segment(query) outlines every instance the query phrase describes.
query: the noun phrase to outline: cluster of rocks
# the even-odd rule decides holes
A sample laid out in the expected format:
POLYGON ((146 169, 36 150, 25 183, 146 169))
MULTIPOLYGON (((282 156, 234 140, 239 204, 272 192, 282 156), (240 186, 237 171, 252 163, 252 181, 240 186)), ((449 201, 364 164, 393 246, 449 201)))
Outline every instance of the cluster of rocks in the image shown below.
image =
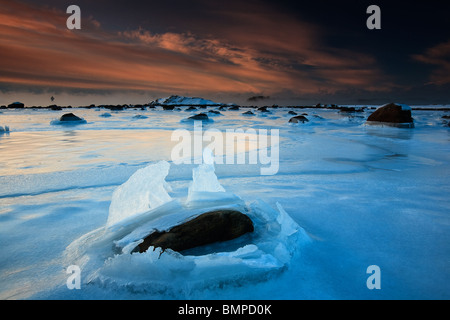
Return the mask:
MULTIPOLYGON (((405 105, 392 103, 389 103, 375 110, 367 119, 366 123, 372 125, 383 125, 399 127, 406 128, 414 128, 414 121, 411 114, 411 108, 405 105)), ((340 113, 355 113, 364 111, 364 108, 344 107, 333 106, 330 108, 339 110, 340 113)), ((289 123, 304 123, 309 122, 308 118, 304 117, 308 114, 303 114, 301 115, 296 115, 289 120, 289 123)), ((295 115, 296 113, 290 110, 289 114, 295 115)))
MULTIPOLYGON (((220 111, 225 110, 233 110, 237 111, 243 108, 249 109, 241 114, 247 116, 253 116, 259 113, 270 113, 269 108, 278 108, 278 105, 266 106, 259 107, 255 106, 244 106, 219 104, 197 105, 185 105, 167 104, 161 103, 156 100, 146 104, 125 105, 101 105, 97 106, 93 104, 86 106, 80 106, 77 108, 102 108, 114 111, 118 111, 128 109, 142 109, 140 110, 153 109, 159 105, 164 110, 171 111, 175 110, 180 111, 183 106, 186 112, 195 111, 209 107, 217 107, 216 110, 205 111, 187 118, 189 120, 211 121, 208 115, 221 115, 220 111)), ((400 127, 410 128, 414 127, 414 121, 411 114, 411 108, 401 104, 389 103, 375 110, 367 119, 367 124, 372 125, 386 125, 400 127)), ((347 115, 351 117, 362 117, 354 115, 366 111, 368 107, 339 106, 334 104, 328 105, 319 104, 312 106, 287 106, 286 108, 294 109, 317 108, 338 110, 339 113, 347 115)), ((289 123, 307 123, 309 120, 304 113, 299 116, 296 111, 290 110, 288 114, 294 116, 289 119, 289 123)), ((68 108, 72 108, 72 106, 65 106, 52 105, 45 107, 38 106, 26 107, 34 109, 48 109, 58 111, 68 108)), ((0 109, 21 109, 25 108, 24 104, 20 102, 14 102, 6 106, 0 106, 0 109)), ((70 113, 62 116, 60 121, 81 121, 84 119, 79 120, 75 119, 76 116, 70 113)), ((450 126, 449 116, 444 116, 443 125, 450 126)), ((180 97, 174 96, 172 97, 179 99, 180 97)), ((109 116, 110 114, 104 115, 109 116)))

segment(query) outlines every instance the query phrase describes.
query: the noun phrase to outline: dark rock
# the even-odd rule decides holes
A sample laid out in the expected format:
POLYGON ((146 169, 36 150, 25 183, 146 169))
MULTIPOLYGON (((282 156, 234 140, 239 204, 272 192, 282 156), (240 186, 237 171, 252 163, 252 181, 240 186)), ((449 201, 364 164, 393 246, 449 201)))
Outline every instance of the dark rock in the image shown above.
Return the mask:
POLYGON ((368 117, 367 122, 380 122, 398 124, 413 124, 413 119, 411 116, 411 110, 407 108, 403 108, 402 106, 392 103, 390 103, 379 108, 368 117))
POLYGON ((263 112, 271 112, 267 110, 267 106, 263 106, 265 107, 260 107, 256 110, 263 112))
POLYGON ((302 123, 309 122, 309 121, 305 116, 301 115, 293 117, 289 120, 289 123, 300 123, 300 122, 302 123))
POLYGON ((181 251, 209 244, 235 239, 249 232, 254 232, 254 227, 250 218, 238 211, 232 210, 218 210, 205 213, 189 221, 174 227, 167 231, 160 232, 158 231, 154 232, 145 238, 143 242, 136 247, 135 251, 143 252, 147 251, 150 246, 159 247, 163 249, 171 249, 175 251, 181 251))
POLYGON ((209 110, 208 112, 212 114, 216 114, 220 115, 221 114, 220 111, 214 110, 209 110))
POLYGON ((68 113, 61 116, 59 120, 62 121, 83 121, 83 119, 77 116, 72 113, 68 113))
POLYGON ((24 108, 24 104, 20 102, 14 102, 10 104, 9 103, 8 108, 24 108))
POLYGON ((288 112, 289 115, 297 115, 297 113, 291 110, 291 111, 288 112))
POLYGON ((340 107, 339 108, 339 112, 345 113, 349 113, 356 112, 356 109, 354 107, 350 107, 342 106, 340 107))
POLYGON ((195 107, 191 106, 187 108, 186 111, 195 111, 198 109, 195 107))
POLYGON ((254 113, 253 112, 249 110, 250 111, 247 111, 241 114, 246 115, 254 115, 254 113))
POLYGON ((48 108, 54 111, 58 111, 62 110, 62 107, 55 105, 52 105, 48 106, 48 108))
POLYGON ((105 108, 110 110, 113 111, 120 111, 124 110, 124 106, 120 105, 107 105, 109 106, 105 106, 105 108))
POLYGON ((441 117, 443 118, 441 119, 450 119, 450 115, 445 115, 441 117))
POLYGON ((168 105, 164 105, 163 108, 163 110, 168 110, 169 111, 174 110, 175 106, 168 105))
POLYGON ((207 115, 208 114, 202 113, 195 115, 188 118, 188 119, 193 120, 195 120, 208 121, 209 119, 207 115))
POLYGON ((239 106, 232 106, 228 109, 231 110, 239 110, 239 106))

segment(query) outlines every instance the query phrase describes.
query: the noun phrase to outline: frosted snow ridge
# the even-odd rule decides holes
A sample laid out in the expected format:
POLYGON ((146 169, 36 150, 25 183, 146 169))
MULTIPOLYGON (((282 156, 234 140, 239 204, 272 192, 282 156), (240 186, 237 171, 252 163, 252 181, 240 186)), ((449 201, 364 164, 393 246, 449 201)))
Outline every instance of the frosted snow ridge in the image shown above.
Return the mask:
POLYGON ((127 181, 116 189, 112 197, 108 220, 105 226, 92 231, 76 240, 67 247, 65 253, 67 265, 78 264, 86 276, 82 279, 88 284, 97 284, 102 286, 123 287, 131 288, 135 291, 156 292, 161 291, 179 293, 185 290, 215 286, 224 283, 239 283, 243 281, 260 281, 272 273, 284 270, 302 245, 312 241, 305 232, 277 202, 277 211, 261 200, 247 204, 238 196, 227 192, 220 184, 214 172, 214 166, 210 164, 202 164, 193 170, 193 179, 186 202, 182 203, 168 194, 170 188, 165 180, 171 166, 165 160, 136 171, 127 181), (160 248, 151 248, 143 253, 131 252, 149 234, 155 230, 163 231, 208 211, 216 210, 220 208, 228 208, 238 210, 248 215, 254 223, 255 231, 230 242, 209 245, 210 252, 198 253, 181 253, 168 249, 162 252, 160 248))

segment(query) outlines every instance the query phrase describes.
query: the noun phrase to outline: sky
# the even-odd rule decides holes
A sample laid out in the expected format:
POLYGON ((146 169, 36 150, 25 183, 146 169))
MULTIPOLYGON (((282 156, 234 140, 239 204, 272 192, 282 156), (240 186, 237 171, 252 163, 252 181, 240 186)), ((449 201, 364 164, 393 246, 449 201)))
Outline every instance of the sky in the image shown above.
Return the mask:
POLYGON ((373 105, 397 102, 413 105, 450 104, 450 3, 441 1, 386 1, 372 0, 334 1, 192 0, 137 1, 99 0, 41 0, 0 0, 0 106, 19 101, 27 106, 56 104, 60 105, 141 104, 174 94, 208 99, 222 103, 237 103, 243 105, 305 105, 321 103, 373 105), (70 16, 65 10, 74 3, 81 8, 81 30, 69 30, 65 23, 70 16), (381 30, 367 29, 367 6, 377 4, 381 11, 381 30))

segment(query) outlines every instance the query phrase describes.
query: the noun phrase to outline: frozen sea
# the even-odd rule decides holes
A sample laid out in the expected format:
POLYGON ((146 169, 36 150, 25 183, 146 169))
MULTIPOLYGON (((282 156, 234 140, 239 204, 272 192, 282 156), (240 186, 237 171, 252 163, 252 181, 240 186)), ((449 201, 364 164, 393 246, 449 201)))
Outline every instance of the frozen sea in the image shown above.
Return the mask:
MULTIPOLYGON (((242 115, 247 109, 221 111, 222 115, 212 115, 213 122, 203 123, 203 130, 210 128, 223 132, 229 129, 279 129, 279 167, 276 175, 261 175, 262 164, 216 164, 213 176, 197 176, 220 186, 227 192, 207 206, 234 205, 234 195, 239 199, 239 206, 279 224, 277 233, 264 233, 246 239, 247 243, 235 242, 211 248, 218 254, 192 253, 185 256, 165 252, 158 256, 133 254, 110 250, 119 239, 126 244, 133 231, 112 237, 107 225, 114 192, 136 173, 146 177, 139 169, 154 168, 147 172, 152 192, 166 193, 158 212, 160 221, 165 212, 189 215, 196 210, 185 208, 196 164, 176 164, 171 161, 171 153, 177 142, 170 139, 176 129, 194 130, 193 124, 182 120, 197 112, 167 111, 156 109, 116 111, 76 108, 59 111, 25 109, 0 111, 0 125, 9 127, 10 131, 0 134, 0 299, 450 299, 450 128, 444 125, 442 117, 450 111, 412 111, 416 128, 410 129, 365 125, 365 120, 374 110, 351 114, 327 109, 305 109, 269 108, 270 113, 255 112, 255 116, 242 115), (81 264, 81 289, 68 289, 66 269, 72 264, 81 264), (381 288, 370 290, 367 286, 367 268, 372 265, 379 266, 381 288), (56 125, 55 120, 68 111, 86 120, 85 125, 56 125), (290 110, 308 114, 309 123, 288 124, 290 110), (292 226, 298 226, 301 236, 292 238, 292 226), (161 176, 162 163, 168 163, 168 173, 161 176)), ((247 153, 260 146, 249 143, 236 151, 247 153)), ((135 192, 143 192, 135 185, 135 192)), ((122 206, 128 199, 122 197, 122 206)))

